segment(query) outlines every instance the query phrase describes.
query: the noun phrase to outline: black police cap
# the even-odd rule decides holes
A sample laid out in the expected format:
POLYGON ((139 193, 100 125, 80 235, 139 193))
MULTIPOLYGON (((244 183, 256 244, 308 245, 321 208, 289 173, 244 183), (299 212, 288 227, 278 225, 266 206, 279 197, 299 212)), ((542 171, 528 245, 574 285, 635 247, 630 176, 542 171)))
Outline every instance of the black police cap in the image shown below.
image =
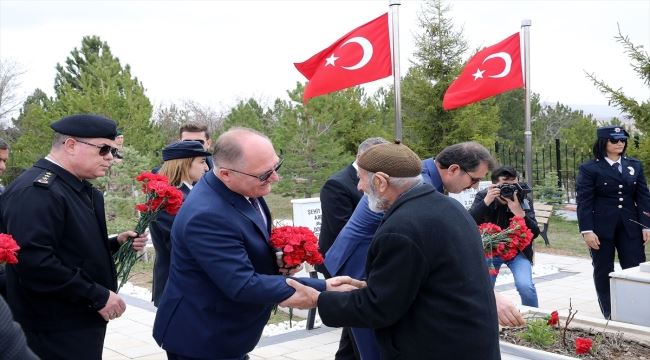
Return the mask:
POLYGON ((162 150, 163 161, 178 159, 200 157, 211 156, 211 153, 205 151, 202 144, 197 141, 180 141, 169 145, 162 150))
POLYGON ((65 117, 51 124, 50 127, 58 133, 71 136, 86 138, 104 138, 114 140, 117 133, 117 124, 112 120, 99 115, 87 114, 78 114, 65 117))
POLYGON ((614 140, 622 139, 626 139, 630 136, 625 129, 621 126, 605 126, 597 129, 597 137, 605 139, 616 139, 614 140))

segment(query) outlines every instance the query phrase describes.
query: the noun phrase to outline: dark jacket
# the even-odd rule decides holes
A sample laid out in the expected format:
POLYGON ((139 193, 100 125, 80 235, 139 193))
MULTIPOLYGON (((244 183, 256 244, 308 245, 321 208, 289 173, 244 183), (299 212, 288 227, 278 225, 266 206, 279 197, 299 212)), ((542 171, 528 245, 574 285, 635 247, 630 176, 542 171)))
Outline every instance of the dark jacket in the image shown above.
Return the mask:
MULTIPOLYGON (((472 205, 469 211, 472 216, 478 225, 489 222, 497 225, 503 229, 508 228, 511 218, 515 216, 509 209, 507 205, 499 203, 496 198, 488 207, 484 201, 487 192, 487 188, 478 192, 475 197, 472 205)), ((524 209, 525 215, 524 219, 527 226, 533 234, 533 240, 539 235, 540 231, 536 220, 532 201, 525 199, 528 203, 528 209, 524 209)), ((531 243, 525 248, 521 252, 526 256, 529 261, 533 262, 533 242, 531 239, 531 243)))
POLYGON ((115 270, 111 253, 119 247, 116 241, 108 242, 102 193, 86 181, 81 181, 64 169, 43 158, 31 168, 18 177, 2 195, 0 205, 3 232, 12 234, 21 247, 18 264, 7 266, 7 280, 8 302, 16 319, 25 329, 34 331, 67 330, 106 326, 106 322, 96 311, 106 305, 110 290, 115 291, 117 284, 115 270))
MULTIPOLYGON (((159 304, 169 273, 171 254, 171 241, 170 234, 175 215, 171 215, 165 211, 161 211, 153 222, 149 225, 152 241, 155 251, 155 259, 153 271, 152 300, 155 306, 159 304)), ((190 190, 184 183, 180 188, 185 198, 189 194, 190 190)))
MULTIPOLYGON (((346 224, 363 195, 357 188, 358 181, 357 172, 353 165, 349 165, 333 175, 326 181, 321 190, 320 196, 322 215, 322 220, 319 238, 320 253, 325 254, 329 250, 341 230, 346 224)), ((316 270, 330 277, 324 265, 317 265, 316 270)))
POLYGON ((580 166, 576 184, 577 215, 580 231, 592 230, 600 237, 610 239, 614 237, 616 226, 621 222, 630 238, 641 239, 641 226, 629 220, 631 219, 650 227, 650 218, 642 213, 650 211, 650 195, 641 163, 637 159, 625 156, 621 158, 622 174, 615 170, 603 159, 596 159, 585 162, 580 166))
POLYGON ((369 327, 375 329, 382 359, 499 359, 498 322, 494 294, 484 259, 479 232, 468 212, 458 202, 439 193, 430 184, 422 184, 402 195, 388 210, 370 245, 366 269, 368 276, 366 288, 349 292, 322 292, 318 299, 318 309, 323 323, 329 326, 369 327))

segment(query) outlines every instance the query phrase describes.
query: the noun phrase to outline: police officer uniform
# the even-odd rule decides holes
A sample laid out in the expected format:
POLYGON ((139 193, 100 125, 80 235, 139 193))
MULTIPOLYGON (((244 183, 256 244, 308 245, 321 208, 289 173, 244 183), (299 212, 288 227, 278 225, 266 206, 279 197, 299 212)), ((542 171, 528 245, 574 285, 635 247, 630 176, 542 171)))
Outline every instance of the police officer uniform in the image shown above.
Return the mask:
MULTIPOLYGON (((15 318, 24 328, 29 345, 42 359, 100 359, 107 323, 97 311, 105 306, 109 297, 109 290, 116 291, 117 281, 112 255, 119 247, 116 238, 108 239, 102 193, 85 180, 81 180, 48 157, 38 161, 8 186, 0 200, 1 232, 11 233, 21 247, 18 264, 7 267, 7 279, 8 301, 15 318)), ((116 132, 116 122, 103 117, 92 115, 73 115, 52 123, 50 127, 58 133, 77 137, 114 139, 116 132)))
MULTIPOLYGON (((171 243, 170 232, 175 216, 163 211, 158 214, 156 218, 149 226, 150 232, 156 255, 153 271, 152 296, 152 300, 155 306, 158 306, 168 278, 171 258, 171 243)), ((162 150, 163 161, 178 159, 201 157, 206 157, 211 158, 211 154, 203 149, 203 145, 196 141, 181 141, 169 145, 162 150)), ((182 183, 179 187, 183 194, 184 199, 188 195, 191 189, 187 184, 182 183)))
MULTIPOLYGON (((582 233, 593 232, 597 235, 600 243, 599 250, 590 249, 594 271, 593 276, 602 313, 607 319, 611 316, 609 273, 614 271, 614 257, 616 249, 622 269, 634 267, 645 261, 642 227, 633 221, 639 222, 646 226, 650 226, 650 218, 642 213, 650 211, 650 197, 641 162, 637 159, 625 156, 621 156, 616 165, 612 159, 598 158, 585 162, 580 167, 576 181, 578 225, 582 233)), ((628 139, 628 134, 622 127, 608 126, 597 129, 597 137, 603 139, 628 139)))

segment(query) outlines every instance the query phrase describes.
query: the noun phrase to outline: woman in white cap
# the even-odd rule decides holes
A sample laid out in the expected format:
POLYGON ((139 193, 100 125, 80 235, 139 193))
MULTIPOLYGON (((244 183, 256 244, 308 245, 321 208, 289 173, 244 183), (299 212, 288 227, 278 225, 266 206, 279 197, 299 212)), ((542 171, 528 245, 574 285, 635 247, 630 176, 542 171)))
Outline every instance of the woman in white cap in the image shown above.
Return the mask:
POLYGON ((577 211, 579 227, 586 245, 590 252, 594 269, 593 277, 601 311, 604 317, 609 319, 611 314, 611 306, 609 280, 609 273, 614 271, 614 260, 616 251, 622 269, 634 267, 645 261, 644 246, 650 238, 650 230, 639 225, 650 226, 650 218, 643 213, 650 212, 650 196, 641 162, 637 159, 625 156, 629 134, 621 126, 606 126, 597 129, 597 139, 593 147, 594 159, 581 164, 576 182, 577 211))
MULTIPOLYGON (((206 157, 211 156, 198 141, 181 141, 167 146, 163 150, 163 164, 158 173, 167 177, 170 184, 177 187, 187 196, 195 183, 208 171, 206 157)), ((157 307, 161 297, 169 274, 171 247, 170 231, 175 217, 163 211, 159 213, 155 221, 151 223, 149 227, 154 247, 156 253, 153 274, 152 299, 157 307)))

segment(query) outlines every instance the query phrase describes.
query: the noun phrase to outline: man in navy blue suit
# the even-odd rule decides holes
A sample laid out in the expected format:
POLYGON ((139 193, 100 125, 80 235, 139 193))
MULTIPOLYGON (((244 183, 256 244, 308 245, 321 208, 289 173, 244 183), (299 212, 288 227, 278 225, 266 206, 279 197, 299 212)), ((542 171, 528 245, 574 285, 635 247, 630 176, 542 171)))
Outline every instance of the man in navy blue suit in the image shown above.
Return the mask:
MULTIPOLYGON (((263 197, 271 192, 271 185, 279 180, 277 172, 282 163, 268 138, 254 129, 234 128, 224 133, 217 139, 214 150, 215 168, 204 175, 194 187, 176 217, 171 231, 172 251, 170 274, 158 308, 153 331, 154 338, 167 353, 169 359, 246 359, 257 343, 274 305, 294 298, 294 290, 285 283, 285 275, 296 271, 279 268, 273 248, 268 241, 272 223, 270 211, 263 197)), ((340 278, 329 279, 326 284, 323 280, 306 278, 299 281, 315 288, 349 290, 353 286, 344 284, 340 278)), ((344 282, 354 283, 349 277, 344 282)))

